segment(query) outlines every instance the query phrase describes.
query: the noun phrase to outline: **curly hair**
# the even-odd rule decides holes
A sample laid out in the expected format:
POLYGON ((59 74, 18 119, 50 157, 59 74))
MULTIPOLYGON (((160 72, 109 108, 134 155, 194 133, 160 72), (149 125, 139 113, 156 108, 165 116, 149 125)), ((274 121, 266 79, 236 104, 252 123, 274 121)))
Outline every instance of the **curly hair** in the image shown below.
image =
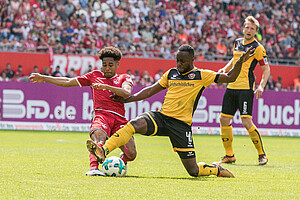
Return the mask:
POLYGON ((110 46, 111 47, 106 47, 102 49, 98 52, 99 59, 101 59, 101 60, 106 57, 110 57, 114 58, 115 61, 120 61, 122 57, 122 52, 117 48, 110 46))

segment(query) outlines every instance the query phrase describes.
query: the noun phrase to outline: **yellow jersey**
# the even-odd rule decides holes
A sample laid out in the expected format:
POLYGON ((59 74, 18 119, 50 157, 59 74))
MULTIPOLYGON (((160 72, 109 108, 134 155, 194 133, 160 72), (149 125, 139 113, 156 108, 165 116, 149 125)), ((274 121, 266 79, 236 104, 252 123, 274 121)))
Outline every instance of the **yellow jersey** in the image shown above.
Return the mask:
POLYGON ((245 43, 243 43, 243 38, 240 38, 235 40, 234 44, 233 59, 233 66, 244 52, 246 52, 251 45, 255 49, 254 53, 256 54, 250 58, 245 62, 244 62, 242 66, 241 71, 235 82, 229 83, 227 87, 227 88, 232 89, 250 89, 254 90, 255 82, 255 77, 253 72, 258 62, 261 64, 259 65, 264 65, 268 64, 266 52, 264 47, 255 39, 254 38, 251 42, 245 43))
POLYGON ((197 107, 198 102, 205 88, 214 82, 217 82, 219 74, 213 71, 209 70, 205 70, 194 67, 191 71, 182 74, 175 68, 168 70, 161 78, 158 83, 164 88, 168 89, 161 109, 159 111, 163 114, 175 118, 184 122, 190 125, 192 124, 192 118, 195 111, 197 107))

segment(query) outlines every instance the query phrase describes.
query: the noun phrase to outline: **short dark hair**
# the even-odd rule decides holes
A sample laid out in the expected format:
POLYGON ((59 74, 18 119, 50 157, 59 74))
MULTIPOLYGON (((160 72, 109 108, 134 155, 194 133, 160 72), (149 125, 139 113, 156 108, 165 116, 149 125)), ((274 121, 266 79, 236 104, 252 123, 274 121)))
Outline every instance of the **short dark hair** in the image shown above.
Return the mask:
POLYGON ((122 57, 122 53, 118 48, 110 46, 111 47, 106 47, 102 49, 98 52, 99 59, 101 59, 101 60, 105 57, 110 57, 114 58, 115 61, 120 61, 122 57))
POLYGON ((185 45, 181 45, 178 50, 179 51, 185 51, 189 53, 193 58, 194 56, 194 48, 191 46, 187 44, 183 44, 185 45))

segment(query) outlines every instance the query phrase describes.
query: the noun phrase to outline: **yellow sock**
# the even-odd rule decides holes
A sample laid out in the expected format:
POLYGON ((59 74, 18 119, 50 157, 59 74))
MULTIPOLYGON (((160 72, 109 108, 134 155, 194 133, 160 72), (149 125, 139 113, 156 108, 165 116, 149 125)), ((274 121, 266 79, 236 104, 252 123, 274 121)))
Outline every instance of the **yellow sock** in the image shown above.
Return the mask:
POLYGON ((221 126, 221 136, 226 155, 231 156, 233 156, 234 155, 233 150, 232 144, 233 138, 232 126, 231 125, 229 126, 221 126))
POLYGON ((202 176, 217 175, 218 173, 218 168, 216 166, 208 165, 207 164, 203 162, 199 162, 198 164, 199 170, 198 176, 202 176))
POLYGON ((262 143, 261 137, 259 132, 256 126, 254 125, 249 129, 247 130, 251 139, 257 150, 258 151, 258 155, 265 154, 262 143))
POLYGON ((128 122, 124 127, 120 129, 115 133, 107 140, 103 146, 104 152, 105 150, 105 155, 107 155, 112 151, 117 148, 126 144, 134 134, 135 132, 135 130, 133 126, 128 122))

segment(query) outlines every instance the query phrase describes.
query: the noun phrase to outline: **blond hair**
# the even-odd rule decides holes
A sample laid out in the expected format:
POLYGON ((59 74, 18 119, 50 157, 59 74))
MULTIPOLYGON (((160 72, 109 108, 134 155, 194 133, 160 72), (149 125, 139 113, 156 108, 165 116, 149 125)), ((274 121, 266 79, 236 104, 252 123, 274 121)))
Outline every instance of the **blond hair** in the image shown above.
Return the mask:
POLYGON ((248 22, 252 23, 256 25, 256 30, 258 30, 260 26, 259 21, 258 23, 258 19, 257 21, 253 16, 248 16, 245 20, 244 24, 244 28, 247 22, 248 22))

